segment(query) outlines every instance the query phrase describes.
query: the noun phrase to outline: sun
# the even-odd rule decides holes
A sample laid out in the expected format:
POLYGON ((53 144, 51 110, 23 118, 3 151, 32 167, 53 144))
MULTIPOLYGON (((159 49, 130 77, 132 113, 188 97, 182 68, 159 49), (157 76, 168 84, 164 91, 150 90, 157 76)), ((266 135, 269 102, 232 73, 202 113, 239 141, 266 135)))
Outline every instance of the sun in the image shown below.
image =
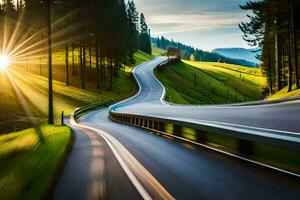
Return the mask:
POLYGON ((10 61, 9 57, 5 55, 0 55, 0 72, 7 71, 10 61))

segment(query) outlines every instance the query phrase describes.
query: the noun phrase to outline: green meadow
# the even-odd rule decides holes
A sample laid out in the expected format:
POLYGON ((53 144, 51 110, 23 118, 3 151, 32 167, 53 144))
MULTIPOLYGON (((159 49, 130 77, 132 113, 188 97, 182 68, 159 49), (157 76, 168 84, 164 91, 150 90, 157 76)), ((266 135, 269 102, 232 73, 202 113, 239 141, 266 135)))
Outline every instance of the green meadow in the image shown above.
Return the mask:
POLYGON ((183 61, 172 66, 169 66, 161 72, 154 71, 156 75, 166 88, 167 93, 165 99, 167 101, 179 104, 216 104, 237 103, 241 102, 259 100, 263 98, 262 91, 266 84, 266 78, 261 73, 259 69, 221 63, 205 62, 183 61))

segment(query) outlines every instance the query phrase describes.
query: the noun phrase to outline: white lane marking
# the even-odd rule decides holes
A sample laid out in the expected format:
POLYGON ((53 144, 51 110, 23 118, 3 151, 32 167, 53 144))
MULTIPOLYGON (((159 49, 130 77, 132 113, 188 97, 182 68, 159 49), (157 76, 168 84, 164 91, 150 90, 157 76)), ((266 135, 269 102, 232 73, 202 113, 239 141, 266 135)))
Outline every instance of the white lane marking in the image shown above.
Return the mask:
POLYGON ((106 142, 109 146, 115 156, 123 169, 139 193, 142 197, 142 198, 146 200, 150 200, 152 199, 151 197, 146 190, 137 179, 132 172, 127 166, 123 160, 119 155, 114 147, 111 143, 100 130, 99 130, 89 127, 79 124, 75 121, 73 117, 71 117, 70 122, 72 125, 77 127, 90 130, 99 134, 106 142))
POLYGON ((127 165, 125 161, 122 158, 115 147, 112 143, 112 142, 121 149, 120 151, 123 155, 123 157, 129 159, 129 163, 134 166, 132 167, 137 170, 137 172, 140 176, 144 176, 144 182, 147 182, 162 198, 163 199, 170 200, 174 200, 175 198, 170 194, 165 189, 151 174, 151 173, 146 170, 123 145, 116 140, 116 139, 106 132, 98 129, 79 124, 75 121, 73 116, 71 116, 70 123, 75 126, 85 129, 90 130, 99 134, 107 143, 115 156, 128 177, 135 187, 143 199, 148 200, 152 200, 152 198, 144 187, 127 165))

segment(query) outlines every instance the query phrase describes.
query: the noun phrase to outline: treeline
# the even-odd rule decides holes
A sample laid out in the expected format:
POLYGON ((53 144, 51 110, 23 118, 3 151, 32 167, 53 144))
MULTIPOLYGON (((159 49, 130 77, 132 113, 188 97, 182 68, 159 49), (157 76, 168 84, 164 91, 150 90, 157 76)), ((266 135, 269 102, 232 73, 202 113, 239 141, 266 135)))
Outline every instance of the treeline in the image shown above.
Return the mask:
POLYGON ((0 40, 0 44, 3 44, 5 52, 10 53, 15 61, 21 63, 22 61, 30 59, 35 61, 47 55, 48 37, 48 11, 51 6, 51 18, 52 46, 53 52, 63 49, 65 61, 65 76, 66 84, 69 85, 69 76, 75 76, 75 68, 78 68, 81 88, 85 88, 86 76, 86 72, 88 68, 92 68, 96 69, 96 84, 99 89, 104 81, 109 81, 109 90, 113 87, 113 79, 118 76, 118 71, 124 63, 135 63, 133 54, 140 48, 145 51, 151 53, 151 43, 149 49, 150 31, 145 21, 143 13, 139 21, 139 15, 133 1, 115 0, 62 0, 58 1, 50 0, 46 0, 42 1, 38 0, 3 0, 0 6, 0 27, 5 31, 1 31, 0 40))
POLYGON ((152 38, 152 43, 153 43, 158 47, 166 50, 171 47, 179 48, 179 49, 183 50, 182 53, 182 58, 184 59, 196 61, 213 62, 218 62, 232 64, 241 65, 251 67, 258 67, 258 64, 247 61, 248 60, 230 58, 220 55, 219 54, 201 50, 199 49, 195 49, 194 47, 183 44, 179 42, 174 42, 176 41, 166 39, 165 37, 160 37, 162 38, 152 38))
POLYGON ((264 73, 268 78, 268 85, 269 93, 271 94, 280 90, 287 85, 289 91, 300 88, 299 81, 299 67, 300 25, 300 1, 296 0, 264 0, 262 1, 250 1, 243 5, 241 5, 241 8, 246 11, 252 11, 253 15, 248 15, 249 21, 240 23, 240 28, 244 34, 244 40, 254 47, 259 47, 263 50, 260 58, 263 62, 262 67, 264 73))

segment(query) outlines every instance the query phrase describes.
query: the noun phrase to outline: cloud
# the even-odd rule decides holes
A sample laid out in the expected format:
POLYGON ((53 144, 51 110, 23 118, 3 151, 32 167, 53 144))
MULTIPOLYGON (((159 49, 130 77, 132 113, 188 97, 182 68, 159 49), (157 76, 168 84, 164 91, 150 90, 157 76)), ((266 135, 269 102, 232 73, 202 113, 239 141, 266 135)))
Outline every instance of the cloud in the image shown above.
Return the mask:
POLYGON ((172 33, 188 31, 195 30, 202 31, 214 29, 224 27, 224 28, 229 27, 237 26, 237 25, 241 20, 244 16, 240 16, 234 15, 230 13, 211 13, 207 14, 198 14, 164 15, 154 15, 149 17, 148 20, 149 25, 153 28, 152 31, 153 34, 157 34, 172 33))
MULTIPOLYGON (((223 46, 228 46, 235 45, 245 46, 245 43, 242 39, 240 30, 238 28, 238 23, 242 21, 246 20, 246 14, 239 7, 239 5, 244 3, 248 0, 168 0, 135 0, 137 6, 139 11, 144 13, 148 24, 151 29, 152 34, 158 36, 164 35, 167 36, 171 36, 176 40, 182 41, 182 39, 190 44, 199 44, 199 41, 206 41, 202 44, 208 44, 210 43, 216 45, 215 41, 221 41, 223 46), (226 42, 221 39, 226 36, 232 38, 226 42), (212 33, 214 36, 214 41, 210 42, 212 33), (201 34, 201 38, 196 36, 201 34), (229 29, 232 32, 228 32, 229 29)), ((211 46, 195 46, 197 47, 207 49, 215 48, 211 46)))

